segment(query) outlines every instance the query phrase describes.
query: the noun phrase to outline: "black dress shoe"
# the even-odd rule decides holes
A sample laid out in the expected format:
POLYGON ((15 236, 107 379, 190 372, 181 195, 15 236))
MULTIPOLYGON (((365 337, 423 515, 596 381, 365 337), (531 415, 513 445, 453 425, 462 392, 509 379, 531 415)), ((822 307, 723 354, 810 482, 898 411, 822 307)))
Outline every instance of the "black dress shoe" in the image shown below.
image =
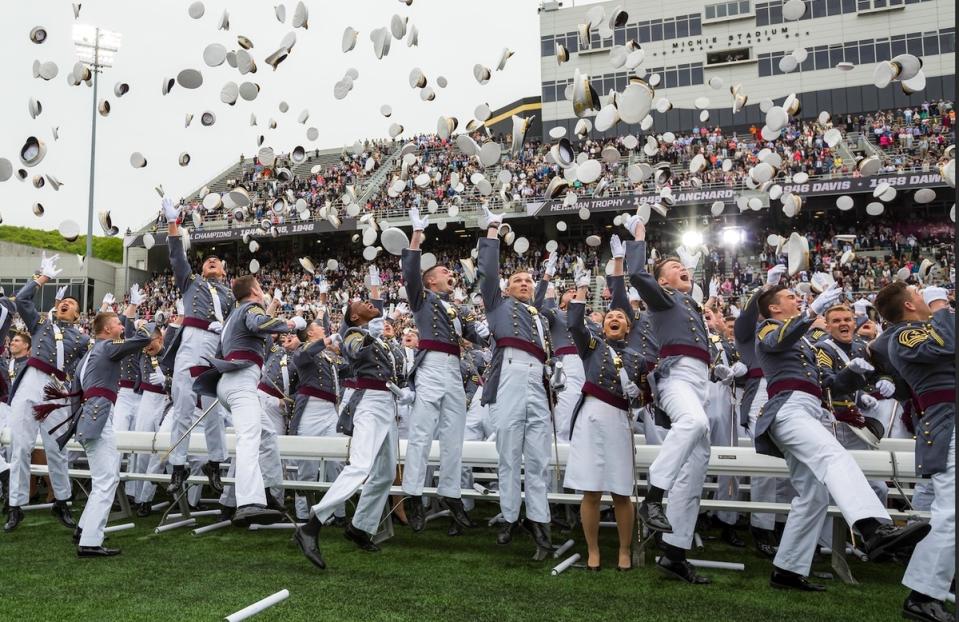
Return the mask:
POLYGON ((76 524, 72 516, 71 511, 66 501, 56 500, 51 509, 51 514, 56 517, 58 521, 66 527, 72 529, 76 527, 76 524))
POLYGON ((638 512, 639 518, 649 530, 662 533, 672 533, 673 530, 665 514, 662 504, 658 502, 650 502, 644 501, 640 506, 638 512))
POLYGON ((810 583, 806 577, 795 573, 782 571, 778 569, 774 568, 769 581, 770 586, 777 589, 788 589, 809 592, 821 592, 826 591, 826 587, 820 584, 810 583))
POLYGON ((149 516, 152 511, 152 507, 151 503, 147 502, 143 502, 136 505, 136 515, 141 518, 145 518, 149 516))
POLYGON ((108 548, 101 546, 94 546, 90 547, 84 546, 77 546, 77 556, 81 558, 98 557, 107 557, 119 555, 122 550, 115 548, 108 548))
POLYGON ((237 509, 236 507, 221 505, 220 509, 219 520, 220 521, 228 520, 232 521, 237 509))
POLYGON ((912 593, 905 601, 902 608, 902 617, 906 619, 930 622, 946 622, 954 619, 945 609, 941 601, 935 600, 920 601, 915 599, 914 600, 912 593))
POLYGON ((249 504, 238 507, 231 520, 233 526, 238 527, 245 528, 253 524, 264 525, 273 524, 282 520, 284 517, 282 513, 259 504, 249 504))
POLYGON ((333 526, 333 527, 344 528, 349 524, 349 519, 345 516, 334 516, 332 520, 329 524, 333 526))
POLYGON ((532 536, 538 548, 550 550, 553 549, 548 528, 548 523, 540 523, 527 518, 523 520, 523 526, 532 536))
POLYGON ((775 541, 775 531, 754 527, 750 527, 750 532, 756 551, 761 555, 770 559, 774 558, 776 554, 775 541))
POLYGON ((459 526, 465 529, 476 527, 476 524, 470 519, 460 498, 451 498, 440 496, 438 501, 441 508, 449 510, 452 518, 459 526))
POLYGON ((272 494, 268 488, 265 489, 266 507, 270 509, 275 510, 283 514, 287 513, 287 509, 281 501, 276 499, 272 494))
POLYGON ((425 526, 425 513, 421 496, 411 496, 409 499, 409 505, 406 512, 409 525, 414 532, 421 532, 425 526))
POLYGON ((737 548, 741 548, 745 547, 745 543, 739 536, 734 527, 726 525, 728 526, 723 527, 721 534, 721 540, 729 545, 737 548))
POLYGON ((18 526, 25 516, 21 508, 17 506, 11 506, 8 514, 8 518, 3 528, 4 532, 8 533, 14 531, 18 526))
POLYGON ((207 476, 209 485, 216 494, 221 494, 224 490, 220 475, 219 462, 208 461, 201 468, 202 473, 207 476))
POLYGON ((318 545, 318 534, 312 535, 306 533, 302 528, 297 528, 294 534, 294 541, 304 555, 312 564, 321 569, 325 569, 326 565, 318 545))
MULTIPOLYGON (((76 527, 73 532, 72 537, 73 543, 78 545, 82 537, 82 528, 76 527)), ((109 536, 105 535, 103 539, 105 541, 109 540, 109 536)))
POLYGON ((370 552, 377 552, 381 549, 372 541, 371 537, 368 533, 353 526, 350 522, 344 531, 344 537, 349 540, 353 541, 362 550, 370 552))
POLYGON ((928 522, 915 522, 900 528, 890 524, 881 524, 871 536, 863 542, 863 550, 872 561, 876 561, 886 553, 892 553, 898 550, 913 546, 921 540, 929 533, 931 526, 928 522))
POLYGON ((708 584, 712 582, 709 578, 699 575, 691 564, 686 560, 677 561, 669 560, 665 555, 660 557, 656 564, 657 568, 668 577, 681 580, 691 584, 708 584))
POLYGON ((175 496, 179 494, 184 486, 188 477, 188 474, 184 465, 174 465, 170 483, 166 488, 168 495, 175 496))
POLYGON ((504 545, 511 543, 513 536, 513 534, 519 525, 518 521, 516 522, 508 523, 504 523, 497 535, 497 544, 504 545))
POLYGON ((460 536, 464 533, 463 529, 455 520, 451 520, 450 524, 447 531, 447 536, 452 537, 460 536))

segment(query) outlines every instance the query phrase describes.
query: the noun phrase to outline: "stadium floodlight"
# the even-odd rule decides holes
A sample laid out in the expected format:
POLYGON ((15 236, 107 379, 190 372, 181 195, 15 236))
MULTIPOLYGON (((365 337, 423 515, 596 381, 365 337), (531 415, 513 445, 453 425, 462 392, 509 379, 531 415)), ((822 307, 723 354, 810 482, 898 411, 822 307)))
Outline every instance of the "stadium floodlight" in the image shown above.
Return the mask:
POLYGON ((722 230, 722 241, 725 245, 732 246, 737 246, 745 241, 746 235, 745 230, 738 227, 727 227, 722 230))
POLYGON ((703 238, 702 234, 694 229, 684 231, 681 237, 681 242, 684 247, 692 249, 703 244, 703 238))
POLYGON ((89 272, 92 256, 95 164, 98 78, 99 73, 105 68, 112 67, 116 55, 120 48, 122 40, 122 34, 84 24, 74 24, 72 32, 75 51, 80 62, 90 67, 93 79, 91 145, 86 251, 84 265, 86 275, 82 298, 84 311, 88 308, 89 272))

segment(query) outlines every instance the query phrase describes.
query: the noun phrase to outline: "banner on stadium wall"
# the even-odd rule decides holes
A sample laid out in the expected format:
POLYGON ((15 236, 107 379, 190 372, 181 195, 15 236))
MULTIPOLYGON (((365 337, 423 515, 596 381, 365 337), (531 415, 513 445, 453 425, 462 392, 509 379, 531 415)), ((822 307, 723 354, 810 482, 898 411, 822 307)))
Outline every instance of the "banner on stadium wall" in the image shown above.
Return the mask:
MULTIPOLYGON (((240 240, 247 232, 253 237, 264 237, 263 231, 257 226, 235 226, 231 228, 198 230, 190 227, 190 239, 192 244, 204 244, 220 242, 230 242, 240 240)), ((287 223, 276 225, 277 237, 316 235, 338 231, 347 231, 355 229, 355 219, 344 219, 339 229, 335 229, 328 221, 287 223)), ((166 245, 167 234, 165 230, 153 233, 156 245, 166 245)), ((143 247, 143 237, 140 233, 133 241, 132 246, 143 247)))
MULTIPOLYGON (((879 175, 867 177, 812 180, 803 184, 781 184, 784 191, 798 194, 804 197, 865 193, 872 193, 879 183, 886 182, 900 191, 927 187, 946 186, 945 182, 937 172, 879 175)), ((642 204, 653 204, 659 201, 658 193, 645 193, 602 198, 584 197, 569 205, 564 205, 562 199, 529 202, 526 206, 527 215, 547 216, 574 213, 585 207, 591 212, 620 212, 634 210, 642 204)), ((716 187, 700 189, 692 188, 673 191, 676 205, 710 204, 716 201, 733 204, 739 191, 732 188, 716 187)))

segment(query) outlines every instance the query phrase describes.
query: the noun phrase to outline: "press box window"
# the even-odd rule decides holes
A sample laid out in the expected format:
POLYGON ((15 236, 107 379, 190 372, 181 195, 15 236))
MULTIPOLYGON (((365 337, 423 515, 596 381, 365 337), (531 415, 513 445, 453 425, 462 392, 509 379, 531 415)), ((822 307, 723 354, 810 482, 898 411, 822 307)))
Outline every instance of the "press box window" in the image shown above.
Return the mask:
POLYGON ((708 52, 706 56, 706 66, 713 66, 746 61, 750 60, 750 47, 723 50, 721 51, 708 52))

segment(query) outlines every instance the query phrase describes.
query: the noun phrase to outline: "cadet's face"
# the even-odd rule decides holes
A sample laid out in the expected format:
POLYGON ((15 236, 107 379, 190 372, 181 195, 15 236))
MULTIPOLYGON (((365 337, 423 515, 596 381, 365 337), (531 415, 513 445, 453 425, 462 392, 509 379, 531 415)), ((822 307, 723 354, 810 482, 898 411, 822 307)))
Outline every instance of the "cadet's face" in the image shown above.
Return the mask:
POLYGON ((63 299, 56 308, 56 316, 58 320, 69 322, 75 322, 79 317, 79 306, 77 302, 72 299, 63 299))
POLYGON ((770 310, 786 317, 791 317, 798 314, 800 307, 800 300, 796 293, 791 290, 783 290, 778 292, 775 299, 775 303, 770 305, 770 310))
POLYGON ((418 335, 415 333, 409 332, 403 335, 403 343, 404 347, 410 348, 414 349, 418 347, 418 335))
POLYGON ((294 333, 289 333, 284 335, 281 339, 281 344, 285 350, 292 351, 299 347, 301 343, 299 339, 294 333))
POLYGON ((111 339, 118 339, 123 335, 124 331, 123 325, 117 317, 111 317, 108 321, 104 329, 104 337, 111 339))
POLYGON ((223 278, 225 274, 222 261, 215 257, 209 257, 204 262, 202 266, 202 274, 204 278, 223 278))
POLYGON ((426 281, 426 287, 438 293, 447 294, 452 292, 456 283, 456 278, 454 273, 445 266, 438 266, 429 271, 426 281))
POLYGON ((604 334, 608 339, 619 340, 625 339, 629 329, 629 324, 626 316, 621 310, 615 309, 606 313, 603 323, 604 334))
POLYGON ((922 297, 922 296, 918 289, 914 286, 909 286, 908 289, 910 295, 906 302, 907 306, 911 304, 914 309, 920 316, 924 317, 932 315, 932 311, 922 297))
POLYGON ((569 301, 573 299, 575 295, 575 289, 569 289, 563 293, 560 303, 560 308, 565 309, 568 307, 569 301))
POLYGON ((163 342, 163 337, 161 333, 155 333, 152 338, 148 345, 143 349, 148 355, 153 356, 159 353, 162 348, 163 342))
POLYGON ((325 329, 321 326, 314 322, 308 323, 307 332, 307 336, 310 341, 315 341, 322 340, 325 336, 325 329))
POLYGON ((524 302, 528 302, 532 299, 533 285, 533 281, 531 275, 526 272, 520 272, 512 275, 509 279, 507 289, 508 295, 524 302))
POLYGON ((351 307, 351 321, 355 324, 364 324, 370 320, 379 316, 380 312, 373 304, 367 301, 368 302, 355 302, 351 307))
POLYGON ((384 322, 384 328, 383 333, 385 337, 389 338, 393 338, 395 335, 395 330, 393 325, 388 322, 384 322))
POLYGON ((874 339, 877 335, 876 324, 872 320, 868 320, 858 329, 857 334, 864 339, 869 340, 874 339))
POLYGON ((668 261, 662 267, 660 271, 659 282, 660 284, 685 293, 692 291, 693 284, 688 270, 679 261, 668 261))
POLYGON ((726 335, 732 335, 734 328, 734 319, 727 319, 723 321, 725 326, 726 335))
POLYGON ((22 337, 17 335, 10 340, 9 347, 10 351, 14 358, 18 358, 26 354, 30 348, 22 337))
POLYGON ((595 323, 600 325, 604 325, 604 317, 605 317, 603 313, 598 311, 594 311, 590 313, 590 319, 595 323))
POLYGON ((853 339, 855 331, 855 322, 853 313, 845 311, 833 311, 827 315, 826 319, 827 329, 832 338, 843 343, 851 343, 853 339))

